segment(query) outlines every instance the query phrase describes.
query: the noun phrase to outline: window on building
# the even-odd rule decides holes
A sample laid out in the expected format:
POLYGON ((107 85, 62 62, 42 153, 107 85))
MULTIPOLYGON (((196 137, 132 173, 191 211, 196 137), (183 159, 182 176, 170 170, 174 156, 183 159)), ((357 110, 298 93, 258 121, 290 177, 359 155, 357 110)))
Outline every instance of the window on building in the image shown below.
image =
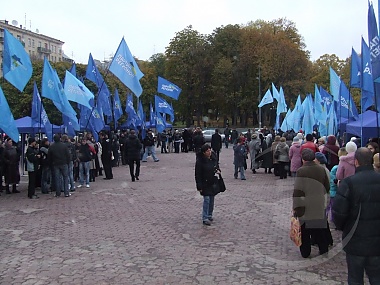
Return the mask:
POLYGON ((38 43, 38 47, 41 47, 42 45, 40 41, 38 43))
POLYGON ((34 49, 35 46, 35 42, 33 38, 32 40, 32 46, 34 49))
POLYGON ((32 39, 28 38, 28 46, 31 47, 31 40, 32 39))

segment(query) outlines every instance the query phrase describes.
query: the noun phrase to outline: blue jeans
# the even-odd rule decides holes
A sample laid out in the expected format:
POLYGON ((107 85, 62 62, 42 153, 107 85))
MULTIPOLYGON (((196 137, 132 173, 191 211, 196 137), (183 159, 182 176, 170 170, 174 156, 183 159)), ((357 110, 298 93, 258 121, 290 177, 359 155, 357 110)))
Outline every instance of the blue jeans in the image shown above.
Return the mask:
POLYGON ((150 153, 152 157, 155 160, 153 161, 158 161, 160 160, 156 157, 155 152, 155 146, 146 146, 145 148, 145 152, 143 156, 142 161, 146 162, 147 160, 148 154, 150 153))
POLYGON ((65 196, 69 195, 68 182, 68 165, 66 164, 64 165, 58 165, 53 167, 54 175, 54 180, 56 189, 56 195, 59 196, 61 195, 61 190, 63 190, 65 195, 65 196))
POLYGON ((240 169, 240 178, 244 180, 245 178, 245 171, 244 166, 239 166, 235 165, 235 169, 234 176, 236 179, 238 176, 238 172, 240 169))
POLYGON ((73 172, 74 164, 72 160, 69 164, 68 169, 68 184, 70 184, 70 189, 68 190, 74 190, 74 174, 73 172))
POLYGON ((215 196, 206 196, 202 197, 204 198, 203 206, 202 219, 203 221, 207 220, 212 217, 214 206, 214 200, 215 196))
POLYGON ((49 191, 51 180, 51 171, 49 166, 44 166, 43 168, 42 166, 41 183, 41 192, 45 194, 49 193, 49 191))
POLYGON ((86 162, 80 162, 79 165, 79 181, 81 185, 84 185, 84 178, 87 186, 89 184, 90 170, 90 161, 86 162), (85 178, 84 176, 85 174, 85 178))
POLYGON ((368 277, 370 284, 373 285, 380 284, 380 256, 356 256, 346 253, 346 258, 348 270, 348 285, 355 285, 364 284, 364 270, 368 277))

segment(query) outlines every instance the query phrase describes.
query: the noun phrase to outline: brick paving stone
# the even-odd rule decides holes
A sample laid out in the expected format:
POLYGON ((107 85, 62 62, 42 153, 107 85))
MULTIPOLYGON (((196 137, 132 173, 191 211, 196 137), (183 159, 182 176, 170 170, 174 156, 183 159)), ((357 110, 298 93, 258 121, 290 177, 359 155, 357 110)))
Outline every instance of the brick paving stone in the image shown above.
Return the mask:
POLYGON ((202 198, 195 189, 194 171, 195 153, 158 154, 160 161, 156 163, 149 160, 141 165, 140 181, 130 182, 128 167, 122 166, 114 168, 114 179, 106 181, 98 177, 89 189, 80 187, 70 198, 55 198, 51 195, 40 195, 40 199, 32 200, 27 198, 27 177, 23 176, 19 187, 21 194, 0 196, 0 285, 19 284, 87 284, 91 285, 122 284, 152 284, 156 285, 181 284, 322 284, 345 284, 347 277, 345 257, 340 244, 340 232, 332 230, 334 245, 326 258, 318 257, 317 248, 313 247, 311 257, 304 260, 289 238, 289 219, 292 202, 293 179, 280 180, 260 169, 257 174, 246 172, 246 182, 233 178, 233 154, 231 148, 222 150, 220 163, 227 190, 215 198, 214 223, 209 227, 202 226, 201 219, 202 198))

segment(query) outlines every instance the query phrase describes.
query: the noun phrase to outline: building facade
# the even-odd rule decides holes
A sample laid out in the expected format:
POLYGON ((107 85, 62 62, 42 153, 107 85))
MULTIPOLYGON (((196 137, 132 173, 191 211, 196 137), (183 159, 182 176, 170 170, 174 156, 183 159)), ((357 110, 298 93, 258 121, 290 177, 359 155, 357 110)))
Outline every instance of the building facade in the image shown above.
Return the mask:
MULTIPOLYGON (((0 20, 0 63, 2 67, 2 55, 4 44, 4 29, 6 29, 16 38, 20 41, 29 55, 32 61, 39 60, 43 60, 45 56, 50 62, 54 62, 67 61, 72 62, 72 60, 65 56, 62 49, 64 42, 38 33, 38 30, 35 32, 28 30, 21 25, 18 26, 10 24, 7 20, 0 20)), ((1 67, 0 75, 2 76, 2 69, 1 67)), ((13 24, 18 22, 12 21, 13 24)))

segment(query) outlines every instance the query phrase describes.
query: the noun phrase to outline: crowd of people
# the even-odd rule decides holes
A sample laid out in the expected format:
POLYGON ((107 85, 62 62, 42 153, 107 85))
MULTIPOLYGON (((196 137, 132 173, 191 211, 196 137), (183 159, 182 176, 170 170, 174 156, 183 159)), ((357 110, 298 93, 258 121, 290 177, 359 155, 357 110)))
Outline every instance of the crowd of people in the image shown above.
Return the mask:
POLYGON ((360 147, 360 140, 353 137, 346 143, 340 143, 335 136, 320 137, 316 131, 311 134, 300 132, 275 133, 266 128, 253 132, 239 133, 236 129, 227 127, 223 130, 224 142, 220 132, 217 128, 208 145, 200 128, 166 131, 155 135, 150 129, 145 136, 132 130, 114 134, 102 131, 97 142, 90 132, 76 138, 55 134, 52 143, 46 137, 39 141, 32 137, 28 138, 26 152, 22 153, 20 146, 16 144, 8 137, 0 145, 0 168, 1 186, 4 180, 6 194, 20 193, 17 187, 20 181, 20 157, 29 176, 27 196, 31 199, 37 199, 36 187, 41 187, 41 194, 55 193, 55 197, 68 197, 78 188, 90 186, 101 175, 107 180, 113 179, 112 168, 121 165, 128 165, 132 183, 139 179, 141 162, 146 162, 149 156, 157 163, 156 148, 163 153, 176 153, 192 151, 196 153, 195 174, 196 188, 203 197, 202 223, 207 226, 212 225, 215 196, 221 191, 216 185, 221 177, 221 170, 219 166, 219 156, 222 148, 233 147, 234 179, 247 180, 246 170, 256 174, 258 169, 262 168, 265 174, 272 174, 280 179, 294 178, 293 214, 300 219, 302 243, 300 247, 301 256, 305 258, 310 256, 312 244, 318 245, 320 255, 326 254, 333 243, 330 226, 343 231, 343 245, 347 255, 347 264, 349 271, 349 282, 360 285, 365 270, 371 282, 379 282, 380 262, 380 177, 379 146, 375 140, 370 140, 364 147, 360 147))

